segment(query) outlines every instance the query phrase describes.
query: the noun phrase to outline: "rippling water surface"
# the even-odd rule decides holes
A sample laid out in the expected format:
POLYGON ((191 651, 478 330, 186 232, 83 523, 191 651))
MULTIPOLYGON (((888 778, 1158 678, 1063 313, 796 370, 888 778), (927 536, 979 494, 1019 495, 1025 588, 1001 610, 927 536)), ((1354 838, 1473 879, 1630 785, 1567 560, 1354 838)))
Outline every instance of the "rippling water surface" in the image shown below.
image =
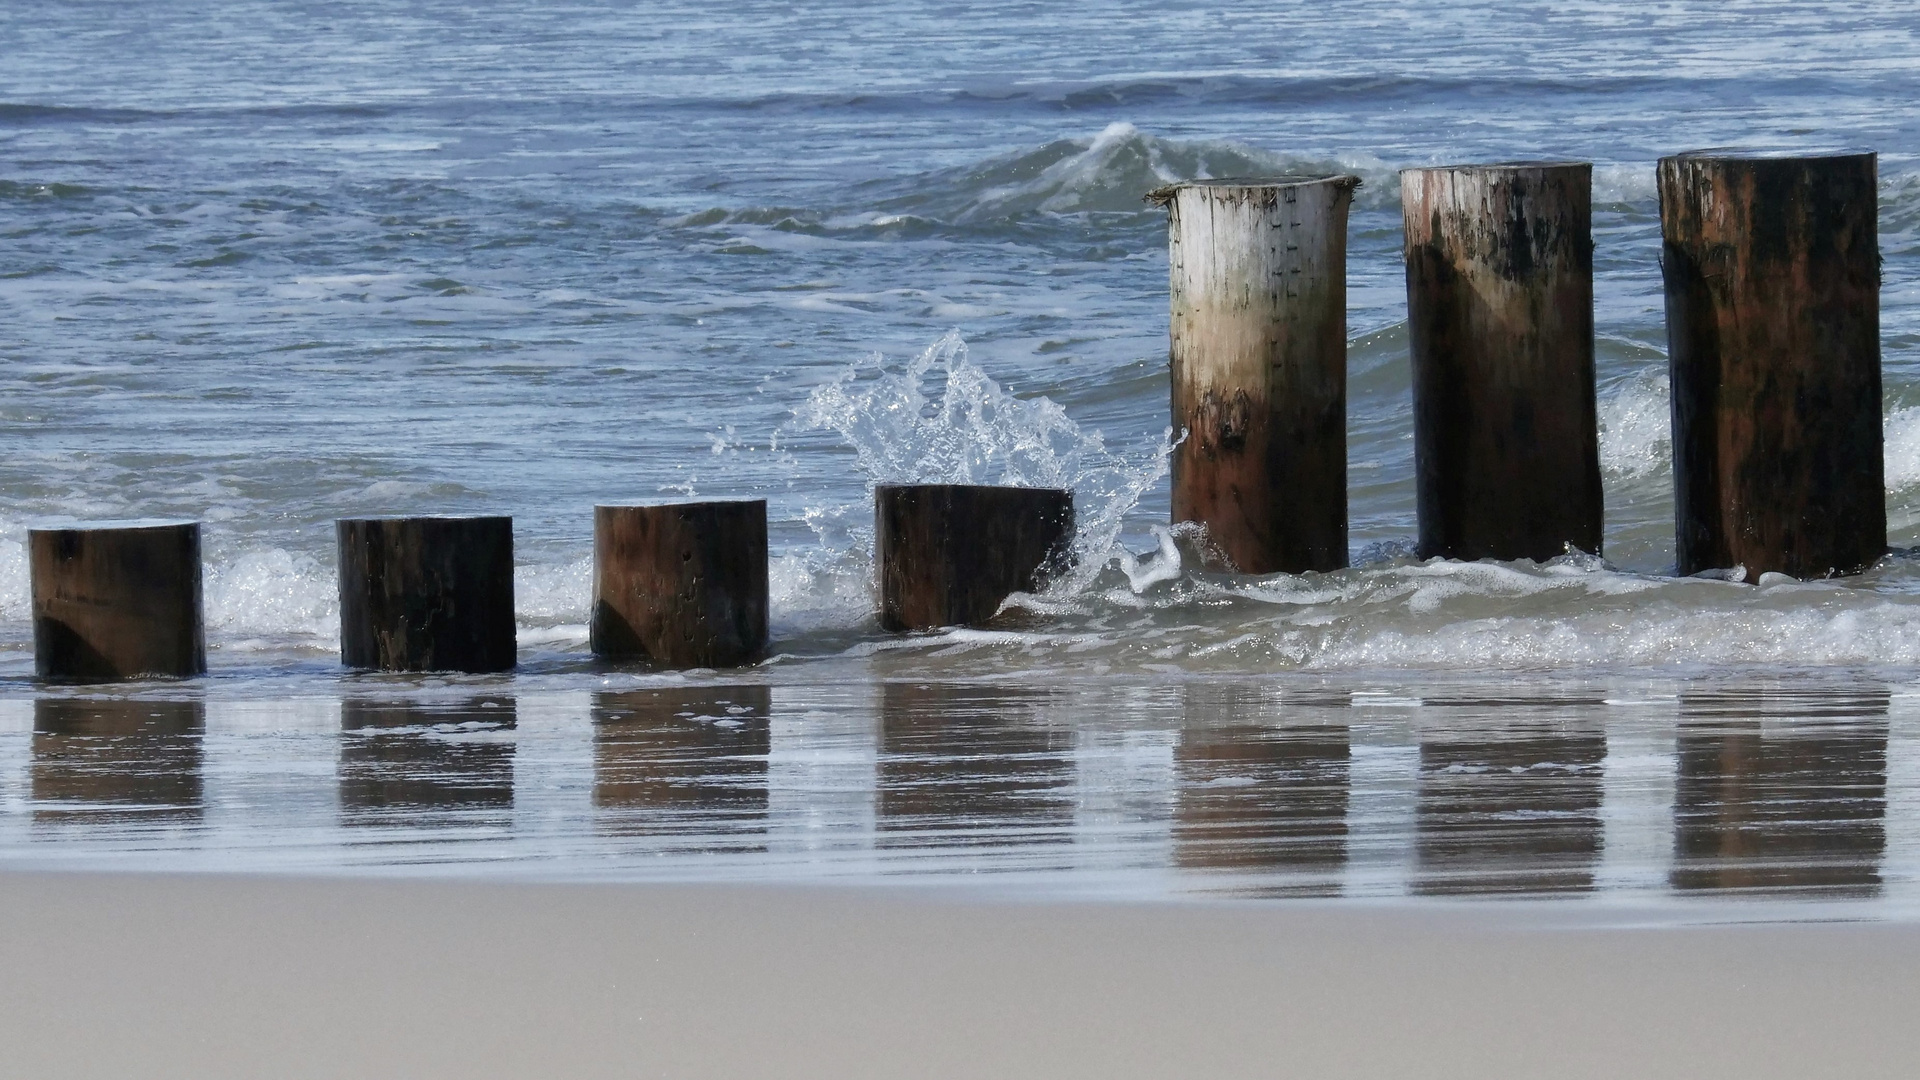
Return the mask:
POLYGON ((574 880, 796 881, 960 886, 1011 895, 1135 900, 1306 897, 1395 902, 1528 896, 1719 919, 1733 900, 1860 917, 1915 918, 1920 889, 1920 718, 1912 687, 1842 675, 1821 680, 1270 680, 1094 681, 1065 688, 1021 682, 661 683, 584 691, 362 686, 342 699, 277 700, 152 694, 118 698, 54 695, 0 705, 0 864, 23 867, 443 874, 574 880))

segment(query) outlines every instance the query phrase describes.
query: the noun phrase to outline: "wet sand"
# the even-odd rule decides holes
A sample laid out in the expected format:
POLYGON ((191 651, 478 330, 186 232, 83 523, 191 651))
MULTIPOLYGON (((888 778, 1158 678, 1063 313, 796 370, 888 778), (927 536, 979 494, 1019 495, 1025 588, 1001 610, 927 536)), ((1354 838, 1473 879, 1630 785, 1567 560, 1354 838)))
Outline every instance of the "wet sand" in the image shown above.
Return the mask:
POLYGON ((41 1077, 528 1077, 1667 1077, 1914 1076, 1920 1069, 1920 1029, 1909 1020, 1920 978, 1920 926, 1896 922, 1637 927, 1623 910, 1596 927, 1592 910, 1550 905, 1150 905, 994 903, 947 891, 583 885, 41 873, 0 873, 0 1041, 9 1075, 41 1077))

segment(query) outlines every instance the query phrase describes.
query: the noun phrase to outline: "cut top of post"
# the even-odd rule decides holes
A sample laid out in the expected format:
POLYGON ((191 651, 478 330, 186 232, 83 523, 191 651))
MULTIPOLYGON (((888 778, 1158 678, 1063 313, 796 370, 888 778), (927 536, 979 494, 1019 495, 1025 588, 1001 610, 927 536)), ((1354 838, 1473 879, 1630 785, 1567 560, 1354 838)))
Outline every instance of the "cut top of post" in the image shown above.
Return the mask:
POLYGON ((1500 280, 1517 281, 1551 269, 1590 276, 1592 247, 1590 231, 1592 163, 1580 161, 1520 161, 1483 164, 1462 164, 1407 168, 1399 173, 1405 250, 1411 276, 1421 252, 1437 244, 1448 253, 1437 256, 1444 262, 1465 259, 1491 269, 1500 280))
MULTIPOLYGON (((1689 151, 1660 158, 1655 171, 1665 242, 1701 247, 1697 257, 1726 259, 1725 243, 1778 253, 1801 245, 1858 242, 1830 215, 1860 219, 1869 239, 1875 233, 1878 168, 1876 151, 1849 148, 1793 149, 1725 147, 1689 151)), ((1723 277, 1729 268, 1722 267, 1714 273, 1723 277)))
POLYGON ((638 509, 665 509, 669 508, 688 509, 699 507, 745 507, 765 504, 766 499, 732 498, 730 499, 709 499, 639 503, 621 503, 595 504, 595 509, 611 511, 638 509))
POLYGON ((30 533, 118 531, 172 529, 199 525, 198 521, 187 519, 171 519, 149 518, 101 521, 97 520, 64 520, 56 518, 41 522, 29 528, 30 533))
POLYGON ((1855 147, 1793 148, 1771 147, 1715 147, 1685 151, 1665 156, 1660 160, 1753 161, 1779 161, 1855 157, 1877 157, 1877 152, 1871 149, 1855 147))
POLYGON ((1592 162, 1573 160, 1529 160, 1486 163, 1457 163, 1410 167, 1400 170, 1399 174, 1403 179, 1411 175, 1451 173, 1476 174, 1511 174, 1535 172, 1539 173, 1572 170, 1582 171, 1590 174, 1593 167, 1592 162))
POLYGON ((399 515, 372 515, 337 518, 335 523, 433 521, 468 522, 512 521, 511 515, 412 514, 401 514, 399 515))
POLYGON ((1283 174, 1266 177, 1244 177, 1202 178, 1178 182, 1153 189, 1145 195, 1145 200, 1157 206, 1168 206, 1182 190, 1196 188, 1243 189, 1296 188, 1324 184, 1329 184, 1350 190, 1361 185, 1361 178, 1350 174, 1283 174))

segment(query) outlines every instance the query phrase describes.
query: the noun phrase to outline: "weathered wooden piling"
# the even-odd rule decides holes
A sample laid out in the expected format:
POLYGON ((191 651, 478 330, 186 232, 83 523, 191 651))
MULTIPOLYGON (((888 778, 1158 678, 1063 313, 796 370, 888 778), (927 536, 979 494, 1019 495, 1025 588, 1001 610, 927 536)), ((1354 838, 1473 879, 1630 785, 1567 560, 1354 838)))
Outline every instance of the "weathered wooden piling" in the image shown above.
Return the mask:
POLYGON ((607 659, 647 658, 664 667, 730 667, 752 662, 763 654, 768 636, 768 555, 766 502, 755 500, 648 506, 597 506, 594 518, 595 555, 590 630, 592 652, 607 659))
POLYGON ((342 662, 348 667, 398 671, 496 672, 512 668, 516 661, 511 517, 416 517, 337 520, 342 662))
POLYGON ((206 672, 200 534, 198 522, 124 526, 40 529, 29 531, 30 567, 36 672, 41 678, 79 681, 124 679, 142 676, 192 677, 206 672))
POLYGON ((876 557, 882 627, 895 631, 959 625, 977 626, 991 619, 1007 596, 1016 591, 1034 592, 1067 566, 1074 525, 1072 493, 1065 490, 963 485, 880 485, 875 489, 876 557))
POLYGON ((1658 170, 1671 388, 1679 573, 1743 565, 1751 577, 1770 570, 1804 578, 1859 572, 1886 552, 1880 351, 1876 154, 1854 151, 1791 156, 1736 150, 1705 150, 1660 159, 1658 170))
POLYGON ((1172 520, 1200 522, 1234 569, 1250 573, 1325 571, 1347 565, 1345 269, 1347 212, 1358 177, 1335 175, 1194 181, 1156 190, 1148 198, 1167 206, 1170 217, 1171 367, 1173 427, 1185 436, 1172 455, 1172 520))
POLYGON ((1595 396, 1590 163, 1526 162, 1408 169, 1400 174, 1405 236, 1420 557, 1546 560, 1564 553, 1567 546, 1598 555, 1604 526, 1595 396))

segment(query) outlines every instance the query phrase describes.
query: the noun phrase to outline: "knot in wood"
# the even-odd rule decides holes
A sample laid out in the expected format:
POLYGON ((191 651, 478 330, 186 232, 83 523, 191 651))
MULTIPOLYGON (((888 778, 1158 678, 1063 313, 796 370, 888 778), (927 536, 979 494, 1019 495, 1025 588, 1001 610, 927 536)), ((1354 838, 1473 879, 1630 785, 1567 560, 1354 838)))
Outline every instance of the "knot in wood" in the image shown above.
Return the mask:
POLYGON ((1210 455, 1219 452, 1238 452, 1244 449, 1251 420, 1252 402, 1244 389, 1234 391, 1232 399, 1224 399, 1212 388, 1203 393, 1199 406, 1196 427, 1200 437, 1201 449, 1210 455))

